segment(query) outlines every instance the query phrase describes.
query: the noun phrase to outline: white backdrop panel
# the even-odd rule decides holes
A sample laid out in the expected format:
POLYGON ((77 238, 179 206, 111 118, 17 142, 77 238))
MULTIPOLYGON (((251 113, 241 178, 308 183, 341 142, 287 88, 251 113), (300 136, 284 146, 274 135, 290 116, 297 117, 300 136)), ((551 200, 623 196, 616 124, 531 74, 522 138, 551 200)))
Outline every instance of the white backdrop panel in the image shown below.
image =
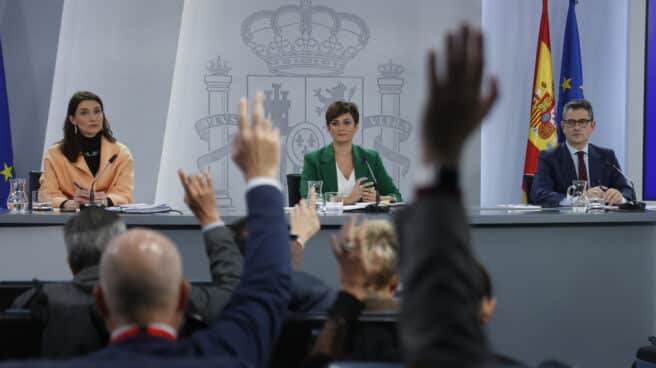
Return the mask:
POLYGON ((103 99, 106 114, 117 139, 129 147, 135 159, 135 201, 148 202, 153 200, 169 98, 182 6, 182 0, 117 0, 113 1, 95 0, 66 0, 63 8, 62 21, 44 148, 62 138, 62 128, 69 98, 78 90, 89 90, 98 94, 103 99))
MULTIPOLYGON (((156 196, 157 200, 182 207, 182 192, 174 171, 181 167, 189 171, 209 168, 214 178, 220 207, 243 208, 243 179, 229 158, 230 139, 234 129, 237 99, 261 89, 267 93, 267 111, 283 136, 283 159, 280 176, 284 185, 284 173, 301 172, 303 154, 330 142, 323 119, 324 107, 336 98, 349 99, 360 104, 361 120, 356 143, 379 150, 384 159, 386 167, 407 200, 411 198, 414 162, 417 155, 418 137, 417 122, 424 96, 425 56, 427 48, 442 42, 444 32, 464 21, 480 25, 480 1, 439 1, 419 0, 403 2, 391 1, 279 1, 257 2, 201 1, 185 1, 156 196), (313 51, 308 55, 300 51, 303 40, 299 25, 301 11, 311 15, 307 38, 328 48, 327 57, 317 58, 313 51), (341 59, 331 54, 330 26, 337 18, 336 41, 346 48, 347 57, 341 59), (283 43, 277 44, 271 24, 279 25, 283 43), (283 41, 298 42, 294 51, 283 41), (278 68, 278 62, 290 66, 278 68)), ((464 174, 468 202, 478 204, 480 141, 476 138, 467 154, 471 159, 465 167, 464 174)))

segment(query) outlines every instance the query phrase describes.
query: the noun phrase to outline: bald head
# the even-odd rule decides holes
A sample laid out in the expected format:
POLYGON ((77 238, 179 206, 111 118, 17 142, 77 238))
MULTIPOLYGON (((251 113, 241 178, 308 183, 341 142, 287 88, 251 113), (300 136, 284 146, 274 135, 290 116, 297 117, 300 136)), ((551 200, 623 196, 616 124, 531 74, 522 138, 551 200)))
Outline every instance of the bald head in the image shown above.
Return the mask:
POLYGON ((176 247, 168 238, 157 232, 144 229, 132 229, 114 238, 110 243, 102 256, 100 266, 100 284, 108 314, 125 322, 142 324, 162 321, 171 318, 179 311, 183 280, 182 273, 181 259, 176 247))

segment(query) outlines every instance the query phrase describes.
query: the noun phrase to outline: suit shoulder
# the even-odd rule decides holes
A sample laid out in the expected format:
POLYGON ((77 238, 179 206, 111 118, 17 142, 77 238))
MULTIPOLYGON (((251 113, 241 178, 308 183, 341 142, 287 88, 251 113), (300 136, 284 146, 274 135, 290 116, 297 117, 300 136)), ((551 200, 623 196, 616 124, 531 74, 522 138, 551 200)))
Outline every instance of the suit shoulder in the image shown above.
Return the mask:
POLYGON ((52 157, 55 156, 59 155, 63 156, 63 154, 61 152, 60 148, 62 144, 60 141, 49 146, 46 150, 46 154, 52 157))
POLYGON ((377 151, 373 149, 366 148, 358 145, 354 145, 355 149, 359 149, 362 154, 369 160, 373 160, 377 158, 379 155, 377 151))
POLYGON ((552 158, 557 156, 558 152, 562 149, 560 144, 558 146, 547 149, 540 152, 540 156, 547 159, 552 158))
POLYGON ((111 142, 107 141, 107 143, 116 148, 113 150, 114 152, 118 151, 122 153, 126 153, 127 155, 131 157, 131 152, 127 146, 117 140, 113 142, 111 142))
POLYGON ((309 152, 304 155, 305 160, 314 161, 318 161, 323 154, 325 147, 323 147, 316 150, 312 151, 309 152))
POLYGON ((612 155, 614 156, 615 154, 613 149, 609 148, 602 147, 591 144, 590 145, 590 149, 598 150, 602 155, 607 156, 612 155))

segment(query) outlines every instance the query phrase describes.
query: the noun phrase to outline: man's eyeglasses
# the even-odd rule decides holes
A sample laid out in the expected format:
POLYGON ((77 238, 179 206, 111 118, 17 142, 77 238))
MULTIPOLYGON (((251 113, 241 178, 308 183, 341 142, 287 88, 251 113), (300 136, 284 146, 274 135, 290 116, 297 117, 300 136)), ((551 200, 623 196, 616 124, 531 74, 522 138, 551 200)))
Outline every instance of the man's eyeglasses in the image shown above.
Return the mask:
POLYGON ((590 119, 580 119, 578 120, 571 119, 567 120, 563 120, 562 123, 569 128, 571 128, 575 126, 580 127, 586 127, 593 121, 590 119))

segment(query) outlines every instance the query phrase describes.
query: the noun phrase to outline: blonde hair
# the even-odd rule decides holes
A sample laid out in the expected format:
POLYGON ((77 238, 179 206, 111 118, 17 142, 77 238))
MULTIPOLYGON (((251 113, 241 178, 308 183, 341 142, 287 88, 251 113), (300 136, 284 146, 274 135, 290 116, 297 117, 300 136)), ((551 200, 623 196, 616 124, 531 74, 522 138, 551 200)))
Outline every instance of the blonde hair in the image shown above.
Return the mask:
POLYGON ((398 242, 396 232, 394 228, 390 222, 385 220, 372 220, 368 222, 366 234, 366 258, 373 270, 371 285, 374 289, 379 290, 386 288, 392 279, 397 274, 398 252, 398 242))

